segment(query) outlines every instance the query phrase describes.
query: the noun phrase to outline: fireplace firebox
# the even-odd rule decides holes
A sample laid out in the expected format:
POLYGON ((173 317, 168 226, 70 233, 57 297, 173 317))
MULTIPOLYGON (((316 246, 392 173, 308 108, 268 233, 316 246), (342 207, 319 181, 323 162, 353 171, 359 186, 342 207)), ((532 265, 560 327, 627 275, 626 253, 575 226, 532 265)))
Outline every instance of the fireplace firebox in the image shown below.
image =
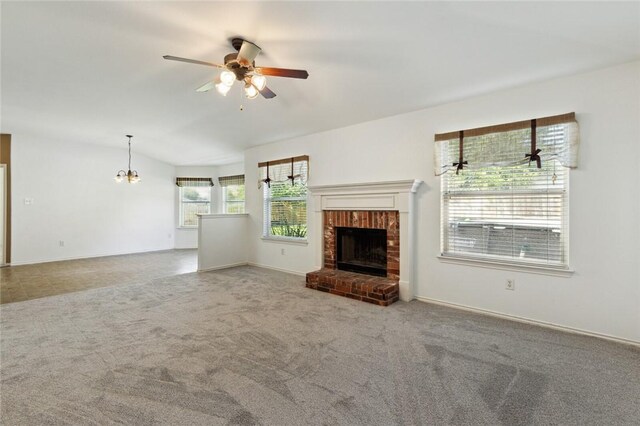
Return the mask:
POLYGON ((383 229, 360 228, 344 227, 336 227, 337 263, 337 269, 347 271, 362 273, 369 275, 387 277, 387 231, 383 229))

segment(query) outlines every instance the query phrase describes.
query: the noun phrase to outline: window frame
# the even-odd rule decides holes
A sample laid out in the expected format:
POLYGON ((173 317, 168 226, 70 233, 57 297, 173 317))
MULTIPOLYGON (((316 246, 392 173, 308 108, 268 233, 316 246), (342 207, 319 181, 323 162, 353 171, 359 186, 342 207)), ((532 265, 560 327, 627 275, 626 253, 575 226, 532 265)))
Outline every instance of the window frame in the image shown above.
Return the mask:
MULTIPOLYGON (((484 254, 467 254, 460 252, 445 252, 446 240, 445 225, 450 226, 451 222, 445 219, 447 207, 444 200, 447 195, 444 189, 446 185, 445 180, 446 174, 442 176, 440 191, 440 212, 441 216, 440 225, 440 253, 439 258, 450 263, 464 263, 480 265, 493 265, 500 269, 519 270, 536 270, 547 271, 552 275, 565 275, 561 272, 574 272, 570 266, 570 176, 570 170, 566 169, 564 177, 564 188, 555 192, 559 194, 562 192, 563 210, 561 227, 564 231, 562 246, 563 251, 562 255, 564 262, 560 264, 549 264, 542 261, 523 261, 498 255, 484 254), (551 273, 556 270, 559 274, 551 273)), ((498 227, 506 225, 498 219, 491 223, 486 222, 482 225, 498 227)), ((495 195, 496 191, 479 191, 473 193, 482 196, 483 192, 487 195, 495 195)), ((533 189, 530 194, 536 194, 533 189)), ((523 191, 517 194, 522 195, 523 191)))
MULTIPOLYGON (((200 188, 202 187, 190 186, 178 186, 178 227, 180 229, 197 229, 199 224, 192 225, 188 225, 184 224, 184 209, 183 207, 185 203, 183 199, 183 190, 191 188, 200 188)), ((212 210, 213 202, 213 193, 211 185, 208 189, 209 193, 208 207, 208 213, 201 213, 204 214, 211 214, 212 210)), ((203 201, 193 201, 189 202, 185 202, 188 204, 195 203, 203 203, 203 201)))
MULTIPOLYGON (((306 219, 305 224, 307 231, 304 237, 300 237, 280 236, 271 234, 271 223, 272 201, 275 199, 269 195, 271 195, 271 187, 265 184, 263 187, 263 222, 262 239, 283 242, 287 242, 301 244, 306 244, 308 237, 308 226, 309 218, 308 209, 306 212, 306 219)), ((305 210, 308 206, 308 202, 309 196, 308 187, 306 183, 296 183, 304 186, 306 190, 304 197, 279 197, 275 200, 282 201, 304 201, 305 205, 305 210)), ((290 184, 285 182, 276 182, 271 185, 285 185, 290 184)))
POLYGON ((227 185, 221 187, 222 191, 222 214, 244 214, 246 211, 246 189, 245 184, 241 184, 237 185, 227 185), (233 187, 237 186, 241 186, 245 187, 245 195, 244 199, 240 200, 227 200, 227 189, 233 187), (228 208, 228 203, 235 203, 237 204, 242 203, 242 212, 229 213, 228 208))
POLYGON ((573 272, 570 268, 570 171, 577 166, 577 125, 574 112, 563 115, 530 120, 530 130, 526 121, 435 135, 436 147, 434 154, 435 175, 440 177, 440 259, 447 262, 494 266, 502 269, 533 270, 560 275, 573 272), (540 147, 535 153, 542 151, 542 167, 534 161, 526 161, 527 155, 519 158, 519 151, 526 152, 524 137, 531 140, 531 153, 540 147), (546 123, 541 133, 537 131, 536 121, 546 123), (560 137, 556 126, 563 126, 563 132, 560 137))

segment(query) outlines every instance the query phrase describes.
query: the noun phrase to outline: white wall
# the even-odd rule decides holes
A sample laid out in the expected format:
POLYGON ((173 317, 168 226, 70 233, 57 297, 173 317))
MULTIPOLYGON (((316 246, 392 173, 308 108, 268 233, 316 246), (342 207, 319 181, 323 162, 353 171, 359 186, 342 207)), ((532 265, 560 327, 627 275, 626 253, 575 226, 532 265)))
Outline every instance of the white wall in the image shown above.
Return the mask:
POLYGON ((132 165, 140 174, 142 180, 138 184, 116 183, 114 178, 117 171, 127 166, 127 150, 109 148, 93 145, 44 140, 20 134, 12 134, 12 264, 34 263, 65 259, 168 249, 174 247, 174 191, 172 183, 175 167, 137 154, 133 150, 132 165), (30 204, 25 204, 25 199, 32 200, 30 204))
MULTIPOLYGON (((366 123, 252 148, 245 152, 247 187, 247 209, 250 214, 251 263, 303 273, 313 270, 313 240, 307 245, 287 245, 285 255, 281 255, 282 244, 261 240, 262 218, 261 192, 251 183, 258 180, 257 162, 304 154, 310 155, 310 185, 396 180, 417 178, 425 181, 417 195, 417 293, 421 298, 442 301, 640 342, 640 190, 639 158, 640 150, 640 61, 593 72, 557 79, 366 123), (581 130, 580 168, 571 172, 570 193, 570 265, 576 272, 569 278, 442 263, 439 259, 440 180, 433 175, 433 134, 443 132, 576 111, 581 130), (516 278, 516 291, 505 291, 504 286, 506 278, 516 278)), ((310 222, 309 227, 322 225, 310 222)))
POLYGON ((244 162, 234 163, 230 164, 217 166, 219 176, 229 176, 240 175, 244 174, 244 162))
MULTIPOLYGON (((213 179, 214 185, 212 188, 212 205, 211 214, 222 213, 222 192, 218 180, 219 176, 237 175, 244 173, 244 162, 218 166, 175 166, 175 177, 208 177, 213 179)), ((174 184, 175 198, 176 202, 175 207, 175 248, 179 249, 198 248, 198 235, 197 228, 183 227, 179 227, 179 192, 178 187, 174 184)))
POLYGON ((246 264, 248 260, 247 241, 248 235, 246 223, 248 219, 248 215, 244 214, 213 214, 211 215, 204 215, 200 218, 199 231, 198 270, 203 271, 217 269, 246 264))

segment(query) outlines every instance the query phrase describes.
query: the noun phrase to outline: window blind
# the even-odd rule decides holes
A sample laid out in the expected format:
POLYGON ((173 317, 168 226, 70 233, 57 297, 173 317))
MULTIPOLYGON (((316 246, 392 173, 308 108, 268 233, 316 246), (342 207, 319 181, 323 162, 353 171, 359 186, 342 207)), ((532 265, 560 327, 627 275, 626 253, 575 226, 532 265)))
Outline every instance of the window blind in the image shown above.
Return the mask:
POLYGON ((218 178, 220 186, 223 187, 240 185, 244 185, 245 183, 245 176, 243 175, 236 175, 232 176, 223 176, 218 178))
POLYGON ((545 123, 541 126, 531 126, 531 121, 524 122, 530 127, 493 128, 491 132, 462 132, 473 136, 463 137, 463 157, 466 162, 460 170, 454 163, 460 162, 460 132, 446 134, 450 139, 436 137, 439 170, 442 177, 441 220, 441 247, 443 256, 480 258, 517 263, 532 263, 555 267, 568 267, 568 197, 569 167, 577 167, 577 124, 572 114, 573 121, 545 123), (529 161, 532 145, 540 152, 540 169, 535 158, 529 161))
POLYGON ((260 171, 259 184, 259 188, 268 178, 268 184, 279 182, 287 182, 291 183, 291 175, 295 181, 306 185, 308 179, 309 169, 309 155, 301 156, 261 162, 258 165, 260 171))
POLYGON ((210 187, 214 186, 213 180, 211 178, 189 177, 176 177, 176 185, 179 187, 210 187))
POLYGON ((209 185, 196 187, 190 186, 183 186, 179 188, 180 198, 180 226, 184 226, 186 227, 198 225, 198 214, 209 214, 211 211, 211 190, 209 185))
POLYGON ((245 175, 235 175, 233 176, 227 176, 219 177, 219 182, 222 189, 223 207, 223 212, 226 214, 231 214, 244 213, 245 209, 245 175))
POLYGON ((307 232, 307 184, 309 169, 309 156, 300 156, 284 159, 259 163, 260 173, 259 185, 263 187, 264 202, 263 207, 263 235, 267 237, 306 238, 307 232))
POLYGON ((579 144, 579 133, 575 113, 569 113, 560 115, 466 130, 439 134, 435 134, 434 169, 435 174, 440 175, 456 169, 455 163, 459 161, 460 147, 462 139, 463 153, 465 164, 462 169, 474 169, 495 166, 510 166, 528 163, 529 159, 526 155, 531 153, 531 146, 532 124, 535 123, 535 138, 536 146, 540 151, 541 162, 554 159, 562 166, 572 168, 577 167, 577 159, 579 144))

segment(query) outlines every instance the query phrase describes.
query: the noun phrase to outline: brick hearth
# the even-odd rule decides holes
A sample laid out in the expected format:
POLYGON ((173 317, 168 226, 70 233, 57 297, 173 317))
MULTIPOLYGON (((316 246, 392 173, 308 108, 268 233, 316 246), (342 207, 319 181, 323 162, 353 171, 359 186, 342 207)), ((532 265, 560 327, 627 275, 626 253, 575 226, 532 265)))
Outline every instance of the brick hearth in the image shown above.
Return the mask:
POLYGON ((387 306, 399 299, 399 254, 400 246, 399 211, 348 211, 327 210, 323 212, 324 256, 324 269, 307 274, 306 287, 380 305, 387 306), (378 277, 352 272, 340 271, 336 269, 337 248, 336 243, 336 227, 347 227, 377 229, 384 229, 387 233, 387 277, 378 277))
POLYGON ((357 273, 325 268, 318 271, 308 273, 306 277, 306 287, 329 293, 384 306, 387 306, 399 299, 399 286, 397 280, 392 280, 388 278, 371 276, 357 273))

